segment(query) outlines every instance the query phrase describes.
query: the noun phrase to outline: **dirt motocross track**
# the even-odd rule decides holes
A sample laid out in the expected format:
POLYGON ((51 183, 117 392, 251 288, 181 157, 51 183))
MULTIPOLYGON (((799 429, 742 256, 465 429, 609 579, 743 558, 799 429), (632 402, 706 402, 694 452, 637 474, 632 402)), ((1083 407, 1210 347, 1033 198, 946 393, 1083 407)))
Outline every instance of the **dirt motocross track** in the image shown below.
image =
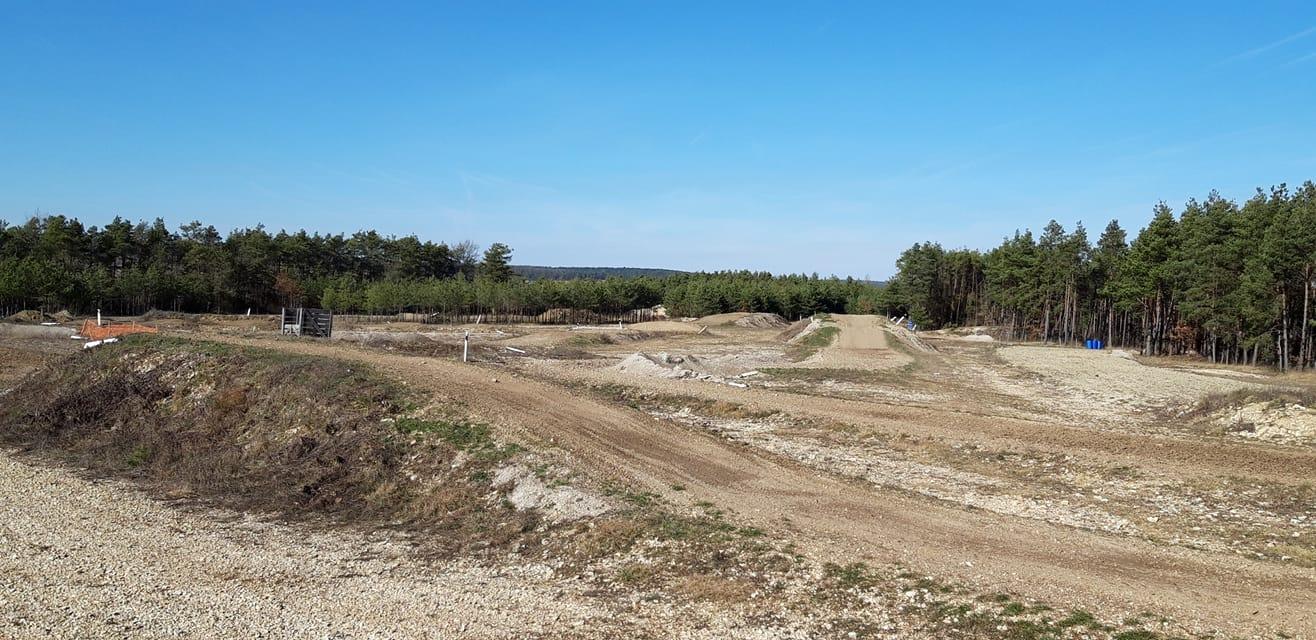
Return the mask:
MULTIPOLYGON (((1120 409, 1101 419, 1081 401, 1112 408, 1110 400, 1069 389, 1057 405, 1023 399, 1025 386, 1054 384, 1037 374, 1002 365, 985 346, 945 340, 940 354, 924 360, 890 348, 898 339, 882 318, 835 316, 840 336, 813 359, 842 366, 891 358, 895 377, 863 381, 786 382, 737 386, 702 380, 629 379, 606 366, 615 360, 566 362, 531 359, 476 365, 330 342, 217 335, 221 339, 269 348, 367 362, 433 394, 437 402, 459 403, 513 437, 558 448, 581 466, 634 479, 673 501, 709 501, 760 527, 790 532, 802 551, 818 560, 890 562, 993 589, 1014 591, 1080 606, 1149 610, 1242 635, 1275 630, 1316 635, 1316 569, 1164 542, 1155 531, 1144 536, 1095 530, 933 499, 898 486, 880 486, 761 447, 756 447, 583 390, 582 385, 618 384, 665 394, 729 402, 801 420, 840 423, 885 438, 925 440, 937 451, 962 451, 962 446, 1061 457, 1083 469, 1132 467, 1158 481, 1235 476, 1263 480, 1280 488, 1316 478, 1316 450, 1197 437, 1163 427, 1149 414, 1120 409)), ((635 337, 642 343, 600 346, 597 354, 613 359, 630 350, 682 349, 720 354, 772 347, 768 332, 719 327, 714 333, 635 337)), ((825 375, 778 360, 791 375, 825 375)), ((531 344, 539 340, 533 334, 492 344, 531 344)))

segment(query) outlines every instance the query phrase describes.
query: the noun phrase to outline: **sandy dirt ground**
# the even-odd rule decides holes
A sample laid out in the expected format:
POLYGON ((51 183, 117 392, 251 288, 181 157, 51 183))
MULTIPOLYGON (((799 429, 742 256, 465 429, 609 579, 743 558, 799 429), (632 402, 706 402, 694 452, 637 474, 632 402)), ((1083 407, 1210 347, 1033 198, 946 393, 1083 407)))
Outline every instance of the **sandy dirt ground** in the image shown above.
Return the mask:
MULTIPOLYGON (((721 324, 705 332, 659 332, 640 328, 480 327, 481 362, 463 365, 451 356, 416 356, 389 342, 282 339, 252 327, 203 326, 177 329, 183 334, 367 362, 432 395, 436 403, 460 404, 510 438, 553 450, 582 470, 632 479, 676 503, 710 502, 757 526, 791 536, 805 554, 821 562, 858 560, 904 566, 992 591, 1020 593, 1066 606, 1113 614, 1147 611, 1172 617, 1193 632, 1316 637, 1316 490, 1316 446, 1206 433, 1184 416, 1184 408, 1208 394, 1273 384, 1263 372, 1226 371, 1205 365, 1165 367, 1104 352, 911 335, 877 317, 837 315, 830 320, 840 331, 833 342, 799 363, 789 358, 779 330, 721 324), (616 366, 630 356, 660 354, 709 369, 705 376, 676 378, 635 373, 616 366)), ((462 328, 423 337, 439 344, 456 344, 462 328)))
MULTIPOLYGON (((250 344, 357 359, 400 373, 411 384, 423 385, 445 400, 465 403, 481 417, 522 438, 560 447, 582 466, 631 477, 674 500, 708 500, 759 525, 797 532, 802 548, 818 558, 857 557, 898 563, 992 588, 1047 595, 1065 602, 1123 610, 1159 610, 1215 628, 1246 632, 1269 627, 1307 631, 1316 623, 1308 603, 1316 588, 1316 573, 1308 568, 1160 541, 1157 536, 1117 535, 1057 522, 926 497, 897 486, 857 485, 832 468, 822 475, 796 459, 766 449, 735 446, 721 435, 582 394, 566 396, 544 371, 566 368, 558 362, 526 370, 527 376, 503 367, 469 367, 445 360, 416 358, 303 341, 243 340, 250 344), (677 494, 667 489, 674 484, 685 488, 677 494)), ((640 381, 642 386, 717 398, 734 397, 755 406, 780 406, 784 412, 810 417, 800 406, 812 400, 823 410, 814 415, 908 433, 917 431, 961 443, 1009 441, 1012 451, 1050 444, 1057 450, 1081 449, 1086 465, 1068 473, 1093 474, 1094 465, 1139 461, 1160 467, 1157 472, 1173 478, 1190 469, 1214 477, 1222 468, 1245 477, 1257 469, 1297 481, 1316 470, 1316 454, 1307 450, 1249 449, 1255 445, 1202 443, 1150 435, 1117 439, 1093 429, 933 411, 735 387, 695 380, 640 381)), ((591 363, 579 380, 603 369, 591 363)), ((1088 501, 1101 506, 1101 491, 1088 501)))

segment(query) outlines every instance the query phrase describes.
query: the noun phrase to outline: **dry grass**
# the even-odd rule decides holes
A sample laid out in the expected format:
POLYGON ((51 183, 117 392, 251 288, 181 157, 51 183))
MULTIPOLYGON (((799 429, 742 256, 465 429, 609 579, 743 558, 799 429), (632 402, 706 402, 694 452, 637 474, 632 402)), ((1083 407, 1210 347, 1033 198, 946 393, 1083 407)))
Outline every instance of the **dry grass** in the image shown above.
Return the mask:
POLYGON ((601 333, 581 333, 570 337, 565 343, 569 345, 579 347, 603 346, 616 344, 616 340, 612 338, 607 334, 601 333))
POLYGON ((1199 400, 1185 415, 1191 418, 1207 417, 1222 410, 1238 408, 1244 405, 1258 403, 1269 403, 1277 407, 1290 404, 1297 404, 1305 406, 1316 406, 1316 387, 1267 387, 1265 388, 1245 388, 1226 393, 1213 393, 1199 400))
POLYGON ((754 585, 742 579, 731 579, 710 575, 690 575, 677 579, 676 588, 682 593, 695 600, 708 602, 727 603, 739 603, 747 601, 755 589, 754 585))

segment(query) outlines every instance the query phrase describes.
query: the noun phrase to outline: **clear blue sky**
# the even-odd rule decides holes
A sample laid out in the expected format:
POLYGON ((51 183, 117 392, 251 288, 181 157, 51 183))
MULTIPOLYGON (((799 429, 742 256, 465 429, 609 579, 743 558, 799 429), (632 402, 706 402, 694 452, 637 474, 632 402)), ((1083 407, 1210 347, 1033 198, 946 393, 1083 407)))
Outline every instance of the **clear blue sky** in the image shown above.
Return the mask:
POLYGON ((1055 3, 585 3, 87 2, 50 1, 0 4, 0 218, 18 221, 35 212, 70 214, 98 226, 117 213, 135 220, 163 217, 172 227, 196 218, 226 229, 247 225, 349 232, 363 228, 445 241, 508 242, 518 263, 670 267, 686 269, 750 268, 886 277, 903 247, 928 238, 950 246, 989 247, 1017 228, 1083 220, 1095 235, 1111 216, 1139 229, 1158 199, 1177 206, 1212 189, 1242 200, 1257 186, 1316 179, 1316 3, 1055 3))

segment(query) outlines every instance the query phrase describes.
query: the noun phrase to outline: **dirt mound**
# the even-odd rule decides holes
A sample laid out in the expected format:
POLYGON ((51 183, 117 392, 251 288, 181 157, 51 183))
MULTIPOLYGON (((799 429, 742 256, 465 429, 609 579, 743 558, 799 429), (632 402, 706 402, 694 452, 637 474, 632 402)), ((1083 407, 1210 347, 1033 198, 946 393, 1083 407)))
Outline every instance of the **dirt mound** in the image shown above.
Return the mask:
POLYGON ((697 320, 697 323, 708 326, 722 326, 731 325, 750 314, 746 312, 731 312, 705 316, 697 320))
POLYGON ((1200 401, 1188 414, 1200 417, 1212 430, 1228 435, 1287 444, 1316 444, 1316 399, 1316 394, 1300 390, 1248 389, 1226 394, 1214 394, 1200 401))
POLYGON ((635 323, 628 326, 629 329, 651 333, 699 333, 703 332, 708 328, 704 325, 693 322, 668 321, 654 321, 635 323))
POLYGON ((47 321, 47 316, 42 312, 35 310, 23 310, 7 316, 5 320, 9 322, 23 324, 37 324, 47 321))
POLYGON ((702 373, 695 370, 698 366, 698 360, 692 356, 683 357, 662 353, 651 355, 637 352, 627 357, 613 367, 619 371, 648 377, 671 378, 689 378, 698 377, 702 373))
POLYGON ((810 319, 801 319, 791 324, 785 329, 779 333, 776 337, 779 341, 786 342, 791 342, 807 329, 809 328, 814 321, 810 319))
POLYGON ((489 484, 496 467, 511 461, 516 452, 493 441, 486 426, 451 417, 420 418, 403 414, 411 401, 401 387, 363 366, 322 357, 291 355, 228 345, 138 336, 84 353, 28 379, 8 395, 0 416, 0 442, 54 452, 91 469, 135 475, 171 491, 197 495, 239 508, 294 514, 316 511, 345 520, 386 520, 445 531, 433 541, 445 550, 514 542, 538 515, 501 506, 500 491, 489 484))
POLYGON ((768 329, 779 329, 785 327, 789 324, 785 319, 774 313, 750 312, 731 312, 711 315, 700 318, 696 321, 699 325, 711 326, 735 326, 747 328, 768 329))
POLYGON ((734 323, 736 326, 760 329, 779 329, 788 326, 788 322, 780 316, 774 313, 752 313, 738 319, 734 323))
POLYGON ((1253 402, 1225 412, 1217 418, 1216 422, 1230 432, 1240 436, 1278 442, 1309 443, 1316 442, 1316 411, 1305 406, 1296 404, 1265 402, 1253 402))
POLYGON ((151 309, 141 315, 140 319, 144 321, 161 320, 185 320, 198 314, 189 314, 183 312, 151 309))

